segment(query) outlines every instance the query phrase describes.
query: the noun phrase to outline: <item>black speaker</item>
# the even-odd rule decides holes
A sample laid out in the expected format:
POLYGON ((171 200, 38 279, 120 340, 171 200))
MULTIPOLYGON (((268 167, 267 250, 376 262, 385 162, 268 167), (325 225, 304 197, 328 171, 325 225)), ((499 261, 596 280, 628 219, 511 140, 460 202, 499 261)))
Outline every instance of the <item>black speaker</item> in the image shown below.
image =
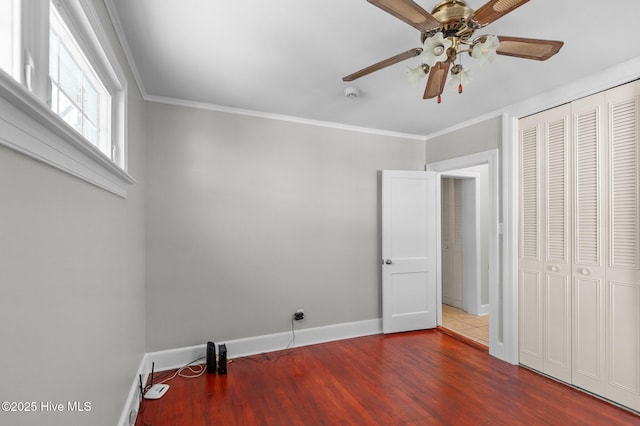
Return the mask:
POLYGON ((219 349, 218 373, 222 375, 223 374, 227 374, 227 353, 226 344, 221 344, 218 349, 219 349))
POLYGON ((216 348, 214 343, 212 342, 207 342, 206 360, 207 370, 208 373, 212 374, 216 372, 216 348))

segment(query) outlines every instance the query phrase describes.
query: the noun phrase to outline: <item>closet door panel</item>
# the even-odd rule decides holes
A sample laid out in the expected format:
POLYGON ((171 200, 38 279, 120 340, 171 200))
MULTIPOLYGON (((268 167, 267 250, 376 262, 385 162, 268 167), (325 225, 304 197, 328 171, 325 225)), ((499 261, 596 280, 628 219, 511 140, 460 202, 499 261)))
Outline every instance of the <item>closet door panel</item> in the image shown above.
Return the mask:
MULTIPOLYGON (((553 110, 553 120, 545 123, 545 136, 543 145, 545 153, 545 208, 546 217, 545 242, 545 262, 554 266, 565 267, 569 266, 569 259, 570 229, 568 225, 569 215, 569 166, 568 161, 569 139, 569 107, 563 107, 553 110)), ((565 270, 562 275, 568 275, 569 271, 565 270)))
POLYGON ((576 277, 574 281, 573 352, 574 356, 573 362, 572 384, 600 395, 605 395, 605 303, 604 282, 599 279, 576 277))
POLYGON ((556 378, 571 383, 571 287, 569 277, 565 274, 547 273, 546 278, 544 319, 545 323, 544 344, 544 372, 556 378))
POLYGON ((602 226, 603 212, 601 207, 603 202, 601 176, 603 151, 601 145, 604 137, 603 128, 603 118, 600 97, 596 96, 579 101, 573 104, 574 130, 574 232, 574 264, 584 267, 602 267, 602 226))
POLYGON ((542 195, 541 190, 541 128, 534 116, 520 120, 520 206, 519 267, 519 355, 521 363, 537 370, 543 371, 543 326, 543 271, 541 231, 542 227, 541 206, 542 195))
POLYGON ((604 286, 606 269, 603 261, 605 241, 603 227, 605 214, 604 205, 605 198, 603 180, 605 128, 604 97, 601 93, 572 103, 573 141, 573 228, 574 232, 573 245, 573 306, 574 312, 572 324, 573 356, 572 383, 585 389, 602 395, 605 388, 605 341, 604 286))
POLYGON ((519 279, 519 294, 520 298, 519 317, 519 327, 520 363, 540 371, 544 370, 543 359, 544 355, 543 350, 543 289, 541 275, 538 271, 526 270, 521 269, 519 279))
POLYGON ((540 177, 541 159, 539 154, 540 150, 540 129, 535 123, 531 126, 526 119, 520 121, 521 128, 520 143, 520 223, 519 256, 520 260, 525 261, 536 268, 540 268, 541 256, 540 230, 542 226, 540 214, 540 204, 541 198, 540 177))
POLYGON ((560 380, 571 382, 571 272, 569 250, 570 238, 569 215, 570 211, 569 200, 570 187, 569 182, 569 127, 570 107, 566 105, 539 114, 543 124, 544 134, 542 144, 544 159, 543 177, 544 187, 543 193, 544 215, 543 219, 544 227, 544 296, 544 322, 545 326, 544 341, 544 372, 560 380))
POLYGON ((607 344, 608 352, 608 380, 606 394, 608 398, 634 409, 640 411, 640 286, 636 283, 609 281, 608 314, 607 326, 609 331, 607 344))
POLYGON ((640 207, 640 182, 638 166, 640 162, 639 135, 640 84, 638 82, 607 91, 606 96, 609 130, 607 151, 608 155, 608 219, 609 239, 607 255, 607 355, 609 376, 606 397, 640 411, 640 207))
POLYGON ((619 92, 613 91, 607 97, 609 113, 609 150, 609 223, 610 241, 608 257, 610 268, 636 271, 640 269, 639 225, 640 210, 638 156, 638 97, 625 95, 625 91, 619 92))

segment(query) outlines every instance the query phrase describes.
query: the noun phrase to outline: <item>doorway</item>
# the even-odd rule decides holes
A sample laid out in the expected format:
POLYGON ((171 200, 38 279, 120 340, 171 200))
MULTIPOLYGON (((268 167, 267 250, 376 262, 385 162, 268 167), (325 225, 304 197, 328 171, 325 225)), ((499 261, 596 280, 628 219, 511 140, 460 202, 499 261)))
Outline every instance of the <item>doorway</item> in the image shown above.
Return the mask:
MULTIPOLYGON (((451 319, 463 322, 464 315, 472 314, 463 327, 469 329, 473 327, 483 327, 481 336, 486 340, 480 344, 489 347, 489 353, 500 358, 503 354, 502 333, 502 314, 498 296, 500 287, 499 267, 499 216, 498 181, 499 177, 498 164, 498 150, 492 150, 428 164, 427 170, 437 171, 439 180, 446 178, 462 179, 458 185, 463 187, 462 215, 468 214, 466 221, 476 225, 476 233, 481 235, 464 242, 462 246, 472 253, 463 253, 463 277, 474 278, 482 284, 470 291, 474 287, 463 284, 462 309, 443 305, 442 272, 438 277, 438 325, 442 327, 444 321, 451 319), (476 199, 479 204, 484 204, 484 208, 472 208, 476 199), (476 259, 475 265, 467 259, 476 259), (476 196, 468 201, 471 193, 476 196), (489 333, 486 339, 487 328, 489 333)), ((441 227, 442 221, 442 196, 441 187, 438 183, 436 201, 437 205, 438 241, 438 264, 442 265, 441 227)), ((467 224, 467 233, 472 229, 467 224)), ((464 217, 461 222, 466 223, 464 217)))
POLYGON ((450 331, 488 347, 489 343, 489 307, 487 223, 488 217, 488 164, 451 171, 442 174, 440 182, 441 228, 441 240, 442 326, 450 331))

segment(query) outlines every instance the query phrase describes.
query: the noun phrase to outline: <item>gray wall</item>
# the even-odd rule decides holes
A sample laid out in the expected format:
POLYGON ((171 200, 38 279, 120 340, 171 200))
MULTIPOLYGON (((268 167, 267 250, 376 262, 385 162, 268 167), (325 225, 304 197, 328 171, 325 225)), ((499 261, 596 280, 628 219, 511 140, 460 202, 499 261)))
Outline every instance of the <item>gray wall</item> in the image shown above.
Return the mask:
POLYGON ((422 170, 424 166, 424 142, 281 121, 151 103, 147 107, 147 274, 147 350, 152 351, 287 331, 292 313, 298 308, 304 308, 306 319, 299 327, 312 327, 377 318, 381 316, 379 279, 378 196, 378 171, 384 169, 405 169, 422 170))
MULTIPOLYGON (((0 401, 48 401, 65 404, 69 401, 90 401, 93 407, 89 413, 0 413, 0 425, 113 425, 117 423, 144 352, 144 293, 145 289, 144 236, 144 103, 130 78, 129 115, 129 171, 139 182, 129 189, 129 198, 123 199, 72 176, 5 148, 0 148, 0 356, 0 401)), ((94 1, 108 32, 111 27, 102 1, 94 1)), ((127 65, 121 54, 121 65, 127 65)))
POLYGON ((426 140, 426 164, 462 156, 500 148, 502 131, 501 126, 501 117, 495 117, 449 133, 426 140))

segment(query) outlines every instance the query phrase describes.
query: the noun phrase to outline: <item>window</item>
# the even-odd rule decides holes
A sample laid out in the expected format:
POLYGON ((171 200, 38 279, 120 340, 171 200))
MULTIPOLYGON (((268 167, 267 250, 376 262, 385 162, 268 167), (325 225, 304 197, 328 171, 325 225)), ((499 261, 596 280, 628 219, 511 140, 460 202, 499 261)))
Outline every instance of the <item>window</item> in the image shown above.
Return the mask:
POLYGON ((100 18, 91 1, 87 0, 0 0, 0 70, 0 134, 9 136, 0 138, 0 143, 125 197, 127 185, 136 181, 127 174, 126 147, 126 78, 119 65, 100 18))
POLYGON ((49 75, 51 82, 51 108, 56 113, 108 157, 112 158, 109 125, 111 96, 64 23, 56 7, 52 4, 50 8, 49 57, 49 75))
POLYGON ((19 81, 19 47, 20 25, 20 12, 18 0, 2 0, 0 3, 0 68, 19 81))

